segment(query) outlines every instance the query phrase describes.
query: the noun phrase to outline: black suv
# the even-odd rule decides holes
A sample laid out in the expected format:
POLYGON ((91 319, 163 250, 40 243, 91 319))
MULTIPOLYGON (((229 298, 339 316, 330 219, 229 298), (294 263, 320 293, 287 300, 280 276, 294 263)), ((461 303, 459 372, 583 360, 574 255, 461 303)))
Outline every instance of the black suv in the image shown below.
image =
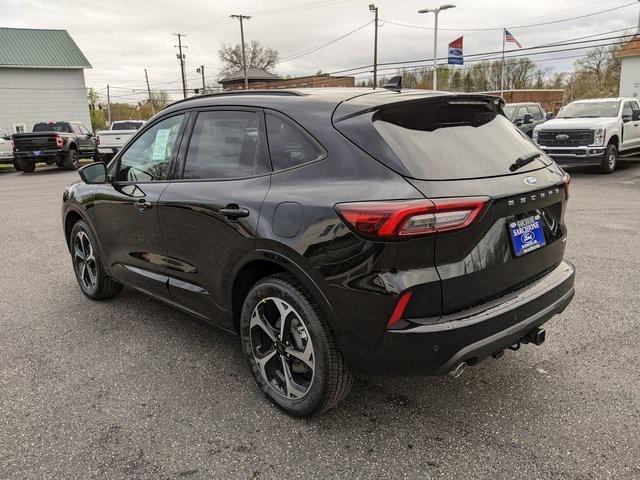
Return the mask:
POLYGON ((80 169, 82 179, 64 192, 63 213, 64 230, 80 287, 90 299, 113 298, 124 284, 238 335, 257 384, 274 403, 293 415, 306 416, 331 408, 349 392, 354 371, 403 374, 459 375, 465 367, 524 343, 542 344, 544 333, 539 327, 569 304, 574 293, 574 267, 563 260, 566 236, 564 214, 568 193, 568 176, 502 115, 502 100, 492 96, 342 88, 286 91, 256 91, 203 96, 172 104, 146 124, 108 166, 99 162, 80 169))

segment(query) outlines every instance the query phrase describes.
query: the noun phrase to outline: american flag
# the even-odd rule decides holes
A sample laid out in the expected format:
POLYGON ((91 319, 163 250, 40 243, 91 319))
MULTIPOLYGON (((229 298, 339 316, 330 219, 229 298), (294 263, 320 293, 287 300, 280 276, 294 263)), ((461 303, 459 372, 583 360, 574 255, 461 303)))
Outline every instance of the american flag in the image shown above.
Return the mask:
POLYGON ((507 43, 514 43, 519 47, 517 48, 522 48, 522 46, 517 40, 509 31, 505 29, 504 31, 506 44, 507 43))

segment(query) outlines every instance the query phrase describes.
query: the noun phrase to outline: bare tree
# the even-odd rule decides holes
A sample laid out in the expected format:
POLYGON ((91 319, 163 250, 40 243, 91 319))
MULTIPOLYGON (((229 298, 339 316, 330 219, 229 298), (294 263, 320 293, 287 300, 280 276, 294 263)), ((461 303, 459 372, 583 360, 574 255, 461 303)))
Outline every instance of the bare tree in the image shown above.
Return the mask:
MULTIPOLYGON (((274 69, 279 57, 278 52, 271 48, 262 46, 259 42, 254 40, 245 45, 247 65, 260 68, 269 71, 274 69)), ((227 75, 243 68, 242 53, 241 43, 230 45, 223 44, 218 51, 219 57, 223 65, 222 75, 227 75)))

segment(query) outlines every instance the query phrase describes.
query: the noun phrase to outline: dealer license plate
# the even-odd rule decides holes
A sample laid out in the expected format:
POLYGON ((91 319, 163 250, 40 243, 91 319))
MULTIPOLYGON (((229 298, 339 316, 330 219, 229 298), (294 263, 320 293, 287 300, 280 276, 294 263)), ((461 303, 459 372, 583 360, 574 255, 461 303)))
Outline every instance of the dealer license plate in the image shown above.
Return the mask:
POLYGON ((514 220, 509 223, 509 229, 515 257, 518 257, 538 249, 546 245, 546 241, 542 225, 542 221, 540 215, 536 214, 519 220, 514 220))

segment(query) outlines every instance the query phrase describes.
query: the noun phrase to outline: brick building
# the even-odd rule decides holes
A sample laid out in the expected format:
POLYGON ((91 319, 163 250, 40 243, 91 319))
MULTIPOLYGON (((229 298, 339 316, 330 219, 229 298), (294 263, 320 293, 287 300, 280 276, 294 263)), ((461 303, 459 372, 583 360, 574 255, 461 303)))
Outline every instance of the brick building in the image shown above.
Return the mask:
MULTIPOLYGON (((250 67, 247 71, 249 89, 273 89, 292 88, 323 87, 355 87, 355 78, 348 76, 340 76, 318 75, 283 79, 271 73, 256 67, 250 67)), ((244 74, 242 69, 218 81, 222 85, 224 91, 244 89, 244 74)))

